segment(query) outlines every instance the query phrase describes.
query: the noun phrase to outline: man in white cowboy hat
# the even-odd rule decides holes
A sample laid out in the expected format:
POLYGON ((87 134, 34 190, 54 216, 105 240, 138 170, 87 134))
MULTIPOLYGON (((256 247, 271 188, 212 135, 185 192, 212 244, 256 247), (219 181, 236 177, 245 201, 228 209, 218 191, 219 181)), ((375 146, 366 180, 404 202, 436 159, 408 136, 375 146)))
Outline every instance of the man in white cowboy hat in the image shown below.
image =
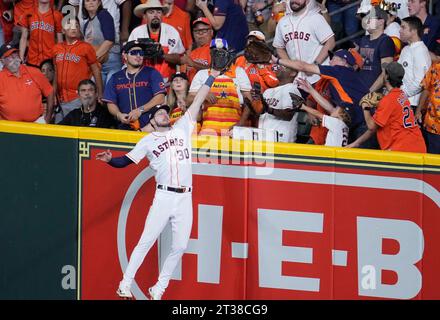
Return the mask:
POLYGON ((180 63, 180 57, 185 51, 182 41, 178 32, 175 28, 168 24, 162 22, 162 18, 168 9, 158 0, 147 0, 146 2, 135 7, 134 14, 138 17, 143 18, 147 24, 136 27, 131 33, 129 37, 129 41, 145 38, 149 38, 161 44, 164 53, 162 57, 157 58, 153 61, 148 61, 149 65, 153 67, 160 72, 166 83, 174 72, 175 74, 175 65, 180 63))

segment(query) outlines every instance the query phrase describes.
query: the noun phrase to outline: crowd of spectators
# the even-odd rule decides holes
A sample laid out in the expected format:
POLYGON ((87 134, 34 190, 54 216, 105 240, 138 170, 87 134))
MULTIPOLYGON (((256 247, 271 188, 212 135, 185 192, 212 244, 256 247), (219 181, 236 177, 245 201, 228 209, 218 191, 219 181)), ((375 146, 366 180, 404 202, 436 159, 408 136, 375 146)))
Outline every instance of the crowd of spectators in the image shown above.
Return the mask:
POLYGON ((0 0, 0 119, 66 125, 98 127, 151 132, 156 129, 149 123, 149 110, 157 105, 169 104, 171 124, 183 115, 212 69, 223 63, 222 74, 216 79, 200 113, 195 134, 232 136, 233 127, 251 127, 276 132, 279 142, 299 142, 319 145, 366 148, 398 151, 440 153, 440 19, 428 12, 438 4, 424 0, 202 0, 0 0), (257 63, 249 61, 243 53, 252 42, 264 42, 273 47, 273 55, 270 61, 257 63), (373 107, 362 102, 362 98, 372 92, 379 93, 384 97, 373 107), (299 114, 306 118, 307 140, 298 140, 299 114), (305 103, 297 109, 292 105, 291 94, 303 96, 305 103), (148 56, 148 40, 156 46, 158 54, 148 56))

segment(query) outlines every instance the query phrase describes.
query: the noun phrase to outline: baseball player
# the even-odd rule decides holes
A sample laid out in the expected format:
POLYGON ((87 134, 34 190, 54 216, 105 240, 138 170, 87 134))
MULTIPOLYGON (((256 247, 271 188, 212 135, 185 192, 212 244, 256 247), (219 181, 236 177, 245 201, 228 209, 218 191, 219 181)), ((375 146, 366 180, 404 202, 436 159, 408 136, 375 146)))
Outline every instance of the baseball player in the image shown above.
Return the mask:
POLYGON ((152 109, 150 122, 155 131, 140 140, 132 151, 124 156, 113 159, 110 150, 97 154, 96 159, 103 161, 116 168, 121 168, 133 163, 138 164, 144 157, 148 157, 151 168, 156 171, 155 177, 157 185, 157 189, 151 208, 147 217, 143 233, 131 256, 126 270, 116 293, 122 298, 131 299, 130 287, 137 271, 148 252, 166 225, 169 220, 172 224, 173 236, 172 248, 164 263, 156 284, 148 290, 151 300, 160 300, 168 284, 174 270, 186 249, 192 226, 192 199, 191 136, 201 106, 209 92, 215 78, 220 72, 212 69, 211 74, 198 92, 187 112, 170 128, 169 109, 168 105, 160 105, 152 109))
MULTIPOLYGON (((328 65, 328 51, 333 49, 335 45, 335 39, 333 31, 322 15, 308 5, 311 0, 290 0, 289 6, 293 13, 283 17, 279 22, 276 29, 273 45, 277 50, 278 56, 282 59, 289 58, 293 60, 300 60, 308 63, 312 63, 328 65)), ((298 76, 302 78, 307 77, 308 81, 313 84, 319 80, 319 75, 306 76, 302 71, 298 76)))

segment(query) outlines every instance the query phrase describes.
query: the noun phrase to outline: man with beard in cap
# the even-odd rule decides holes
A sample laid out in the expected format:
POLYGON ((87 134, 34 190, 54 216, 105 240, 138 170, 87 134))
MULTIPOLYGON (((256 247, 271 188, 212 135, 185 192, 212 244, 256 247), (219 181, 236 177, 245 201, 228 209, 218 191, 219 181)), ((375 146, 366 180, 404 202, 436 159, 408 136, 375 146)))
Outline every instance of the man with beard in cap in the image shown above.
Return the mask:
POLYGON ((182 41, 178 32, 175 28, 168 24, 162 22, 163 15, 167 12, 168 8, 162 5, 159 0, 148 0, 146 3, 136 6, 133 13, 138 17, 142 17, 147 23, 134 29, 129 36, 129 41, 145 39, 151 39, 155 42, 160 44, 163 51, 163 54, 153 59, 147 60, 147 64, 158 70, 164 79, 165 83, 167 83, 171 75, 176 72, 175 65, 181 63, 181 57, 185 51, 182 41))

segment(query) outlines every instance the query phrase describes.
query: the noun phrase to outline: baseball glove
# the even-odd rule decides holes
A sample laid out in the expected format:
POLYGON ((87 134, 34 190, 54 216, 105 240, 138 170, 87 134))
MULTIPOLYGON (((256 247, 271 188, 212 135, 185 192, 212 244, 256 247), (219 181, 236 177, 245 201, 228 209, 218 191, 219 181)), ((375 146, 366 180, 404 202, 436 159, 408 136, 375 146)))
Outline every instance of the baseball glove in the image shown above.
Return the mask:
POLYGON ((383 97, 383 94, 375 92, 371 92, 362 97, 359 103, 359 104, 362 108, 365 103, 369 108, 373 108, 377 106, 377 105, 383 97))
POLYGON ((253 98, 252 101, 245 97, 244 100, 245 105, 251 110, 254 115, 259 115, 265 113, 267 109, 267 105, 264 100, 265 99, 259 99, 253 98))
POLYGON ((293 110, 298 111, 305 102, 305 100, 300 96, 292 92, 289 93, 292 103, 293 110))
POLYGON ((246 59, 249 63, 258 64, 262 64, 269 63, 271 59, 273 53, 271 48, 265 42, 255 41, 251 41, 246 47, 244 51, 244 55, 246 59))

